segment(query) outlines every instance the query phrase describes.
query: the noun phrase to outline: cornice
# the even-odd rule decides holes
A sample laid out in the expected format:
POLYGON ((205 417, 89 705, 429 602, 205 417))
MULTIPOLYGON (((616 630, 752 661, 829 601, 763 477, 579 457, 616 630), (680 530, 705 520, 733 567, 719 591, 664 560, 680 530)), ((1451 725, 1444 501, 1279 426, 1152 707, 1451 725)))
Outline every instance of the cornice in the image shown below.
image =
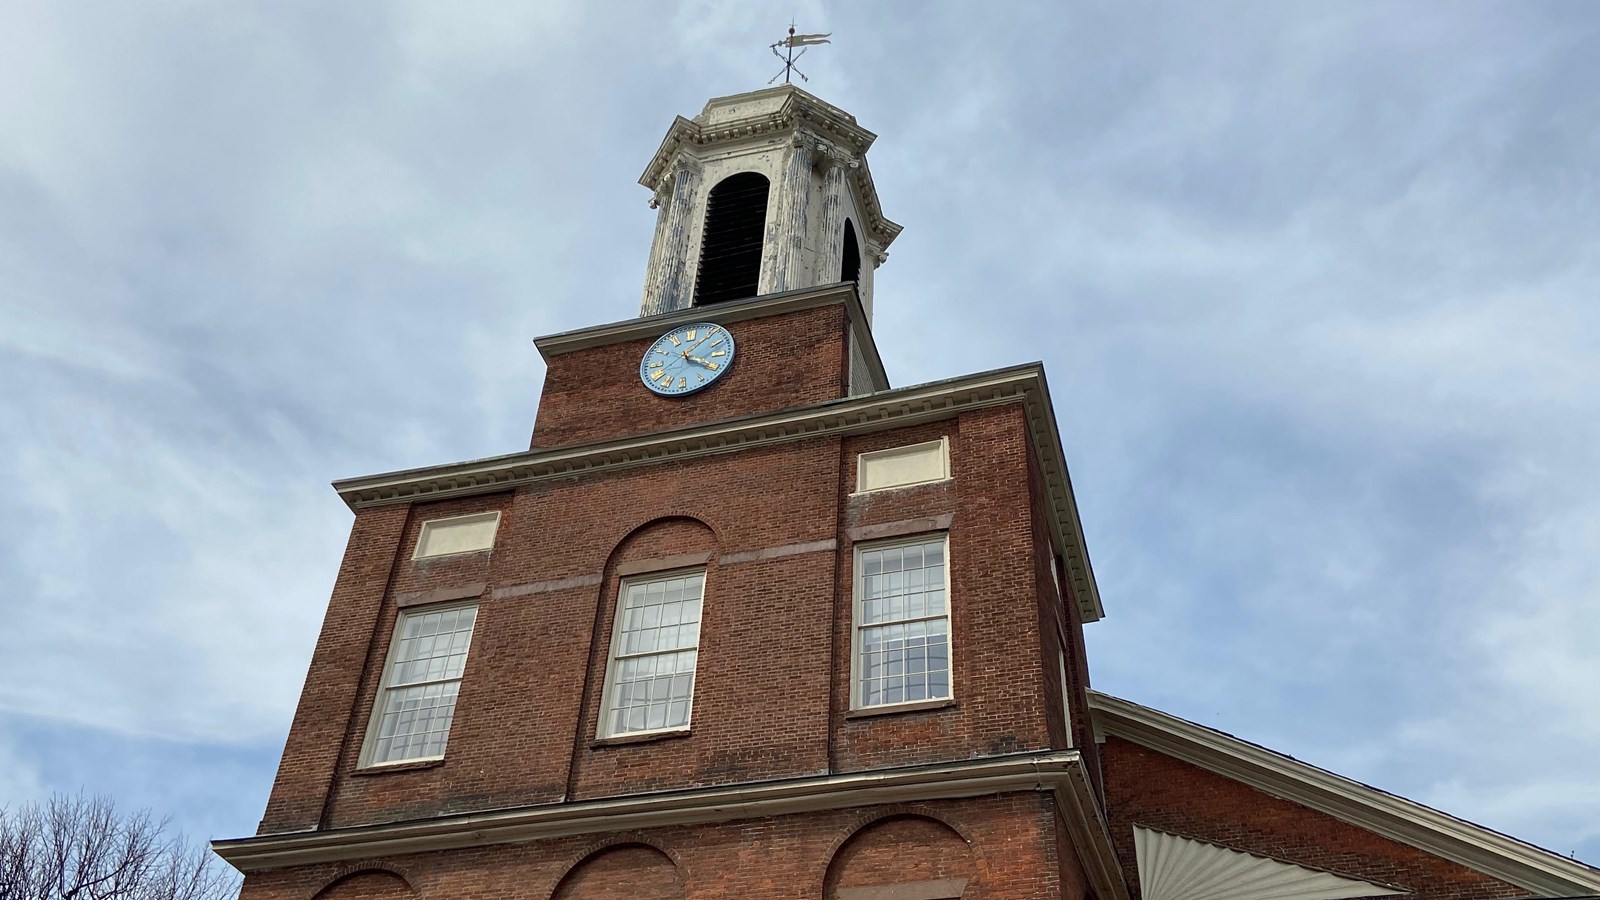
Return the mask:
POLYGON ((914 768, 873 771, 569 803, 561 803, 343 829, 260 836, 212 842, 213 851, 245 873, 293 866, 522 842, 576 835, 708 823, 874 805, 963 798, 1021 791, 1053 791, 1096 894, 1108 900, 1128 900, 1105 823, 1093 802, 1078 751, 1048 751, 914 768))
POLYGON ((1600 871, 1577 861, 1201 725, 1120 698, 1090 690, 1089 701, 1097 732, 1122 738, 1247 785, 1499 879, 1542 896, 1567 896, 1600 892, 1600 871))
MULTIPOLYGON (((1022 403, 1045 481, 1053 540, 1064 559, 1083 620, 1096 621, 1104 615, 1091 567, 1046 387, 1041 363, 1032 363, 943 381, 838 400, 797 409, 755 415, 587 445, 524 452, 466 462, 342 480, 332 485, 353 510, 389 504, 436 500, 505 490, 541 481, 689 459, 824 436, 859 434, 950 418, 964 411, 1012 403, 1022 403)), ((580 344, 579 331, 558 337, 580 344)))
POLYGON ((867 357, 875 385, 880 389, 888 388, 888 379, 855 284, 851 281, 772 293, 737 301, 692 307, 539 337, 533 342, 546 361, 561 354, 643 338, 656 338, 666 331, 683 324, 704 321, 725 325, 740 321, 800 311, 833 304, 844 305, 854 337, 867 357))
POLYGON ((640 184, 659 194, 670 169, 686 147, 710 149, 738 141, 802 130, 812 131, 829 143, 859 158, 862 163, 849 174, 865 204, 864 226, 875 244, 884 249, 897 237, 903 227, 884 216, 870 171, 865 162, 865 153, 877 138, 874 133, 859 126, 849 114, 798 88, 784 86, 723 99, 742 99, 767 94, 788 94, 778 110, 711 123, 677 116, 639 179, 640 184))

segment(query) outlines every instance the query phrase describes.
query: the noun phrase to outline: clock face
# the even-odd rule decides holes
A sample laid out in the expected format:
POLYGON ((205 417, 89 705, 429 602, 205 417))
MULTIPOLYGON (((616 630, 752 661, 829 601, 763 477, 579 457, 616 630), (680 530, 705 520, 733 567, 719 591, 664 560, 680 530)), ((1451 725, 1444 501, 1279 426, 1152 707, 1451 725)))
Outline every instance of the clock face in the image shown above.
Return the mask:
POLYGON ((651 391, 664 396, 683 396, 708 387, 729 370, 736 352, 733 337, 727 329, 713 323, 696 323, 676 328, 660 337, 645 353, 640 365, 640 378, 651 391))

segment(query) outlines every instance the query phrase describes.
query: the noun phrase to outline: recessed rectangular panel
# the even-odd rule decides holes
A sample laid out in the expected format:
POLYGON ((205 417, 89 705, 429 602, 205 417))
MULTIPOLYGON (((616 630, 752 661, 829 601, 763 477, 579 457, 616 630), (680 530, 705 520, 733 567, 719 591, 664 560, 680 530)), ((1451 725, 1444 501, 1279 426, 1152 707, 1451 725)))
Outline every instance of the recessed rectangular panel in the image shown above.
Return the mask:
POLYGON ((942 480, 949 477, 947 439, 859 454, 858 459, 858 475, 857 492, 861 493, 942 480))
POLYGON ((434 557, 486 550, 492 548, 500 516, 499 511, 427 521, 423 524, 414 558, 434 557))

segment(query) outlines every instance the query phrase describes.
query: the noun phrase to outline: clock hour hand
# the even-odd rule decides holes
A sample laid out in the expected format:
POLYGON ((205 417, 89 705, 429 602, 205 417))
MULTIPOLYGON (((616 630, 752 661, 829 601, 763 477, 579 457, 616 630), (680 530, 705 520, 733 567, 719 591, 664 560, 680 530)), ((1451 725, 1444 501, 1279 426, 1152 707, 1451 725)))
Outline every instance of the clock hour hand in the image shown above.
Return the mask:
POLYGON ((709 369, 715 370, 719 368, 717 364, 695 356, 690 355, 686 352, 684 355, 685 359, 703 366, 709 369))

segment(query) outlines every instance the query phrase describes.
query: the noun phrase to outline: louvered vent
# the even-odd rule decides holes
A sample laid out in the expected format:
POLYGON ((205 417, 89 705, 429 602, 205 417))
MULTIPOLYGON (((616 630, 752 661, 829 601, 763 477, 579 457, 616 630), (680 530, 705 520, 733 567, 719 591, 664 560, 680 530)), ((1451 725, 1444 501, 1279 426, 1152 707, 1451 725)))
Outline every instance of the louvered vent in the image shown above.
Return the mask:
POLYGON ((731 176, 718 183, 710 192, 693 304, 698 306, 755 296, 758 288, 769 187, 769 179, 757 173, 747 172, 731 176))
POLYGON ((851 221, 846 218, 843 241, 840 280, 842 282, 853 282, 859 279, 861 260, 860 252, 855 230, 851 221))

